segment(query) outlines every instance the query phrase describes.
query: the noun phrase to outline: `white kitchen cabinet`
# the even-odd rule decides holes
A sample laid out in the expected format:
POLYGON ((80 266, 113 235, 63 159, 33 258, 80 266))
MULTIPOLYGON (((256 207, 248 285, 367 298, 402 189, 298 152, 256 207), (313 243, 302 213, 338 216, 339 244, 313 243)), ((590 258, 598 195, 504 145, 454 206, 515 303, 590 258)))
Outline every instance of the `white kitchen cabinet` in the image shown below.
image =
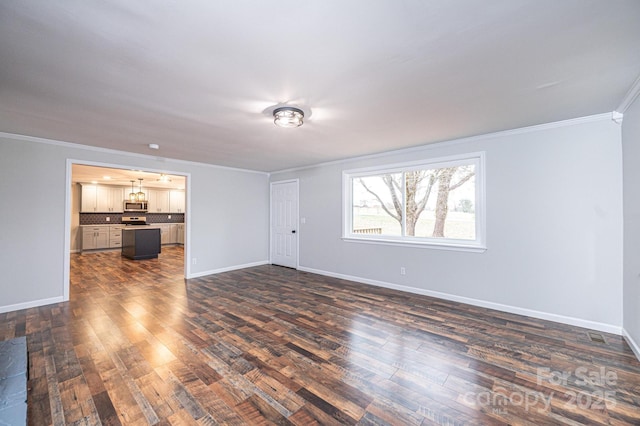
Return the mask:
POLYGON ((81 212, 95 212, 97 208, 97 185, 81 185, 81 212))
POLYGON ((177 224, 176 235, 176 242, 179 244, 184 245, 185 237, 185 229, 184 224, 177 224))
POLYGON ((111 212, 116 212, 121 213, 124 211, 123 206, 125 193, 124 195, 124 189, 120 187, 111 187, 110 190, 111 212))
MULTIPOLYGON (((159 223, 152 225, 160 228, 160 244, 174 244, 179 243, 179 238, 180 228, 182 225, 182 231, 184 234, 184 225, 181 223, 159 223)), ((181 238, 183 242, 179 244, 184 244, 184 237, 181 238)))
POLYGON ((118 248, 122 246, 122 233, 123 225, 113 225, 109 227, 109 248, 118 248))
POLYGON ((162 190, 148 189, 148 213, 166 213, 170 212, 170 191, 166 190, 162 190))
POLYGON ((158 226, 160 227, 161 233, 161 243, 162 245, 171 243, 171 224, 159 224, 158 226))
POLYGON ((170 213, 185 213, 185 195, 184 191, 172 190, 170 193, 170 213))
POLYGON ((81 212, 99 212, 103 213, 116 212, 123 212, 123 208, 124 192, 123 188, 119 187, 99 185, 81 185, 81 212))
POLYGON ((104 186, 98 185, 97 190, 97 207, 99 212, 123 212, 123 202, 124 198, 123 189, 119 187, 104 186))
POLYGON ((149 189, 147 198, 148 202, 148 213, 184 213, 185 209, 185 198, 184 191, 173 191, 157 189, 149 189))
POLYGON ((176 244, 178 241, 178 224, 174 223, 175 224, 171 224, 170 235, 170 240, 172 244, 176 244))
POLYGON ((82 250, 88 250, 109 248, 110 238, 110 231, 108 226, 86 226, 82 228, 82 250))

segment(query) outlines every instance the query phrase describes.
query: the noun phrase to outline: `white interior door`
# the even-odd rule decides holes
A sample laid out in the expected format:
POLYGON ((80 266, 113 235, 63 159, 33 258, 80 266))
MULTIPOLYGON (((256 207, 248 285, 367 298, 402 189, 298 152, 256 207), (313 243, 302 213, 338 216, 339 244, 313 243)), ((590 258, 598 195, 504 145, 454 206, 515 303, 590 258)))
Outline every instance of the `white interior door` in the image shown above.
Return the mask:
POLYGON ((274 264, 293 268, 297 268, 298 263, 298 182, 298 181, 275 182, 271 184, 271 263, 274 264))

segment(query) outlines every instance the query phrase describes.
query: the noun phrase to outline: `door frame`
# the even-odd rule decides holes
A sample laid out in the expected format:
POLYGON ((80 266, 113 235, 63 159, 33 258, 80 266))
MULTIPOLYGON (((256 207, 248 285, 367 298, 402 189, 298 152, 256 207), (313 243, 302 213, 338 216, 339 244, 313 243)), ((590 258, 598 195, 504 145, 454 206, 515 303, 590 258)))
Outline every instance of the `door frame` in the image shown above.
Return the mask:
POLYGON ((184 276, 186 279, 190 278, 191 272, 191 251, 190 246, 191 240, 190 236, 191 232, 191 174, 187 172, 152 168, 111 163, 107 163, 67 158, 66 163, 65 194, 65 223, 63 271, 63 301, 69 301, 70 295, 70 265, 71 217, 72 213, 71 208, 71 198, 72 168, 73 164, 131 170, 142 170, 155 173, 162 173, 176 175, 185 177, 185 231, 184 254, 183 260, 184 264, 184 276))
POLYGON ((299 178, 284 180, 276 181, 271 181, 269 189, 269 264, 273 264, 273 224, 272 226, 273 216, 272 212, 273 206, 273 197, 272 197, 274 185, 290 183, 296 183, 295 193, 296 191, 296 215, 295 219, 296 227, 296 250, 295 269, 298 270, 300 265, 299 261, 300 255, 300 236, 301 232, 300 227, 300 214, 299 207, 300 203, 299 178))

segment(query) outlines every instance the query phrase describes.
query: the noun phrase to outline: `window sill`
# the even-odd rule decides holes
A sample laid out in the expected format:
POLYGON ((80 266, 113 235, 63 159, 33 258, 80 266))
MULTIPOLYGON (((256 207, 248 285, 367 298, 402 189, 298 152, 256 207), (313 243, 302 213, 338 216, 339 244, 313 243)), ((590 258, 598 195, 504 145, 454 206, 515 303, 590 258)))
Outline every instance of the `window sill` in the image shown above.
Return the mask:
POLYGON ((442 250, 483 253, 488 249, 483 245, 476 245, 453 243, 449 241, 445 242, 423 242, 403 241, 375 238, 361 238, 348 236, 350 237, 342 237, 343 241, 351 243, 379 244, 384 245, 408 247, 442 250))

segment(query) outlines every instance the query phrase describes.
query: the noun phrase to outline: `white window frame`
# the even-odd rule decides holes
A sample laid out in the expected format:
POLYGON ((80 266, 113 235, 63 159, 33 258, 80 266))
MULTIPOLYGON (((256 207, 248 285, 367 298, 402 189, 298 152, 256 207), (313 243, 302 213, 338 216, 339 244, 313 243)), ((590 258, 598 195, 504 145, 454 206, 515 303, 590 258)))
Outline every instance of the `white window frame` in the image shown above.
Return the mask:
MULTIPOLYGON (((466 154, 448 156, 409 162, 347 170, 343 171, 342 176, 343 194, 342 239, 347 242, 381 244, 463 251, 482 252, 486 251, 486 205, 485 182, 485 152, 475 152, 466 154), (371 234, 353 234, 352 229, 353 220, 352 181, 357 178, 380 174, 405 172, 420 169, 441 168, 473 164, 475 168, 475 186, 476 191, 475 208, 475 240, 469 240, 446 238, 395 236, 371 234)), ((404 222, 400 228, 406 229, 404 222)), ((403 193, 403 206, 405 202, 403 193)), ((405 214, 402 221, 406 220, 405 214)))

